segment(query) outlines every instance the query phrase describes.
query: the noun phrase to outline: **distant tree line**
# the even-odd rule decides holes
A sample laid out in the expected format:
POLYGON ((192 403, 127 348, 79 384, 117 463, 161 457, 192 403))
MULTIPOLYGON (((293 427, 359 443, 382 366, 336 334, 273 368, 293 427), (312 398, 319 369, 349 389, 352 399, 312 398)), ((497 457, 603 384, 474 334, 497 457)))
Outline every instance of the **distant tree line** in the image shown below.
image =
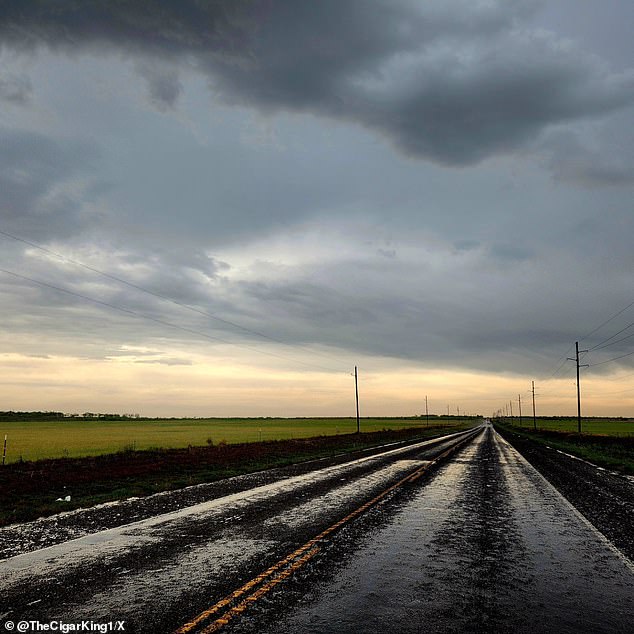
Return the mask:
POLYGON ((124 420, 139 419, 141 415, 137 414, 94 413, 90 412, 86 412, 82 414, 68 414, 63 412, 45 411, 19 412, 13 411, 0 411, 0 421, 21 421, 66 420, 70 419, 79 420, 124 420))

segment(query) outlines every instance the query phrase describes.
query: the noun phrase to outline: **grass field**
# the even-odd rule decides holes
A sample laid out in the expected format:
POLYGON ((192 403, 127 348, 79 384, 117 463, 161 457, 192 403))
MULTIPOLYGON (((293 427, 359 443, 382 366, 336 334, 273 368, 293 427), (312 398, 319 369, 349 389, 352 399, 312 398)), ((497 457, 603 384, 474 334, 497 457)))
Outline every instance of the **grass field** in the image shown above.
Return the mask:
MULTIPOLYGON (((351 418, 283 419, 266 418, 262 419, 185 419, 97 420, 67 419, 47 421, 0 421, 0 443, 7 434, 7 463, 48 458, 95 456, 129 450, 140 450, 156 448, 179 448, 224 443, 230 444, 257 441, 295 439, 326 435, 344 434, 356 432, 356 419, 351 418)), ((425 418, 362 418, 361 430, 365 432, 403 429, 425 426, 425 418)), ((430 417, 430 424, 459 424, 458 417, 430 417)))
POLYGON ((606 468, 634 475, 634 420, 599 418, 582 420, 582 434, 577 434, 577 418, 537 418, 537 431, 534 431, 531 417, 529 426, 526 418, 521 428, 516 418, 511 425, 511 418, 494 420, 496 428, 505 430, 523 438, 579 457, 606 468))
POLYGON ((172 490, 240 475, 317 459, 327 459, 395 442, 421 441, 473 426, 473 421, 458 424, 458 420, 422 427, 410 427, 398 430, 327 435, 309 438, 191 447, 111 453, 95 456, 10 463, 0 469, 0 526, 19 521, 27 521, 41 516, 115 500, 149 495, 161 491, 172 490), (71 499, 61 504, 56 499, 70 495, 71 499))
MULTIPOLYGON (((582 434, 634 437, 634 419, 587 418, 582 420, 582 434)), ((578 426, 577 418, 545 417, 537 417, 536 422, 537 430, 542 430, 566 432, 577 432, 578 426)), ((533 430, 533 421, 532 417, 524 416, 520 427, 533 430)), ((518 417, 511 418, 507 417, 505 420, 506 424, 516 427, 520 426, 518 417)))

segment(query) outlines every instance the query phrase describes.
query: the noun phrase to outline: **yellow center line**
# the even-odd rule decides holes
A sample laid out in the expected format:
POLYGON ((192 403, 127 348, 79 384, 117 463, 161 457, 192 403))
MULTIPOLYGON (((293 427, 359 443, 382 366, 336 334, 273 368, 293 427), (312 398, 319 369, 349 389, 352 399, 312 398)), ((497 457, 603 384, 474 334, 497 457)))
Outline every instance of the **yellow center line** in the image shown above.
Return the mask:
POLYGON ((273 577, 258 589, 226 612, 201 631, 205 634, 217 631, 237 615, 242 613, 248 607, 306 563, 320 550, 316 544, 376 504, 396 489, 409 482, 414 482, 433 466, 456 451, 460 447, 474 436, 469 435, 451 447, 423 466, 418 468, 394 484, 335 523, 257 576, 176 630, 173 634, 186 634, 224 608, 228 606, 260 584, 273 577))
POLYGON ((268 582, 254 593, 232 608, 222 617, 218 619, 202 630, 200 634, 209 634, 215 632, 226 625, 232 618, 241 614, 248 607, 270 591, 277 585, 292 575, 294 571, 306 564, 320 549, 317 547, 311 550, 276 577, 268 582))

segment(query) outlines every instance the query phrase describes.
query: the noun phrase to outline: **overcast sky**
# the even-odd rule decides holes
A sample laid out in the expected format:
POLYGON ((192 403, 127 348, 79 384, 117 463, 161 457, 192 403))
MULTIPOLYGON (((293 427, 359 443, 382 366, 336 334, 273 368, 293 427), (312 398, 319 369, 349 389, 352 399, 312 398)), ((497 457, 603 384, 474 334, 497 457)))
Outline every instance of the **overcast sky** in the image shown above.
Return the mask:
POLYGON ((588 350, 582 382, 587 414, 633 414, 634 336, 634 298, 634 37, 634 4, 629 0, 341 0, 126 2, 52 0, 0 4, 0 282, 1 328, 0 409, 46 409, 133 412, 156 415, 346 415, 354 413, 352 367, 360 365, 363 415, 420 413, 427 393, 433 410, 493 411, 537 383, 543 413, 574 413, 574 341, 588 350))

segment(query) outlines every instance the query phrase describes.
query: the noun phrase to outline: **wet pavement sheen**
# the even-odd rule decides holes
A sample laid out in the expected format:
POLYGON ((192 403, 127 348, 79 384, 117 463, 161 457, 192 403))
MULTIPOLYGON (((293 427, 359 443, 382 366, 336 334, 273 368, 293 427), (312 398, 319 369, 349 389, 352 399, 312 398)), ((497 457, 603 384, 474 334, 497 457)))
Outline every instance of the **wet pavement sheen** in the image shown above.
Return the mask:
MULTIPOLYGON (((336 633, 399 632, 626 632, 634 619, 634 567, 563 498, 523 457, 487 425, 484 431, 435 472, 402 487, 320 545, 321 552, 289 580, 254 605, 243 618, 230 622, 227 632, 336 633)), ((22 618, 76 622, 89 618, 100 621, 125 618, 127 632, 171 632, 360 505, 422 465, 454 441, 426 442, 211 499, 198 505, 12 557, 0 562, 0 620, 22 618)))
POLYGON ((420 466, 463 435, 451 434, 443 437, 396 448, 390 447, 381 453, 330 466, 215 498, 186 508, 31 551, 0 561, 0 630, 4 621, 21 619, 47 621, 58 618, 73 624, 88 619, 104 622, 121 619, 127 622, 126 632, 168 632, 254 576, 316 534, 420 466))
MULTIPOLYGON (((437 632, 630 632, 634 616, 634 567, 563 498, 542 476, 490 428, 401 506, 391 510, 394 516, 368 539, 327 582, 319 583, 285 615, 280 616, 265 631, 282 633, 437 632)), ((264 631, 253 620, 252 631, 264 631)), ((235 629, 250 630, 243 625, 235 629)))

